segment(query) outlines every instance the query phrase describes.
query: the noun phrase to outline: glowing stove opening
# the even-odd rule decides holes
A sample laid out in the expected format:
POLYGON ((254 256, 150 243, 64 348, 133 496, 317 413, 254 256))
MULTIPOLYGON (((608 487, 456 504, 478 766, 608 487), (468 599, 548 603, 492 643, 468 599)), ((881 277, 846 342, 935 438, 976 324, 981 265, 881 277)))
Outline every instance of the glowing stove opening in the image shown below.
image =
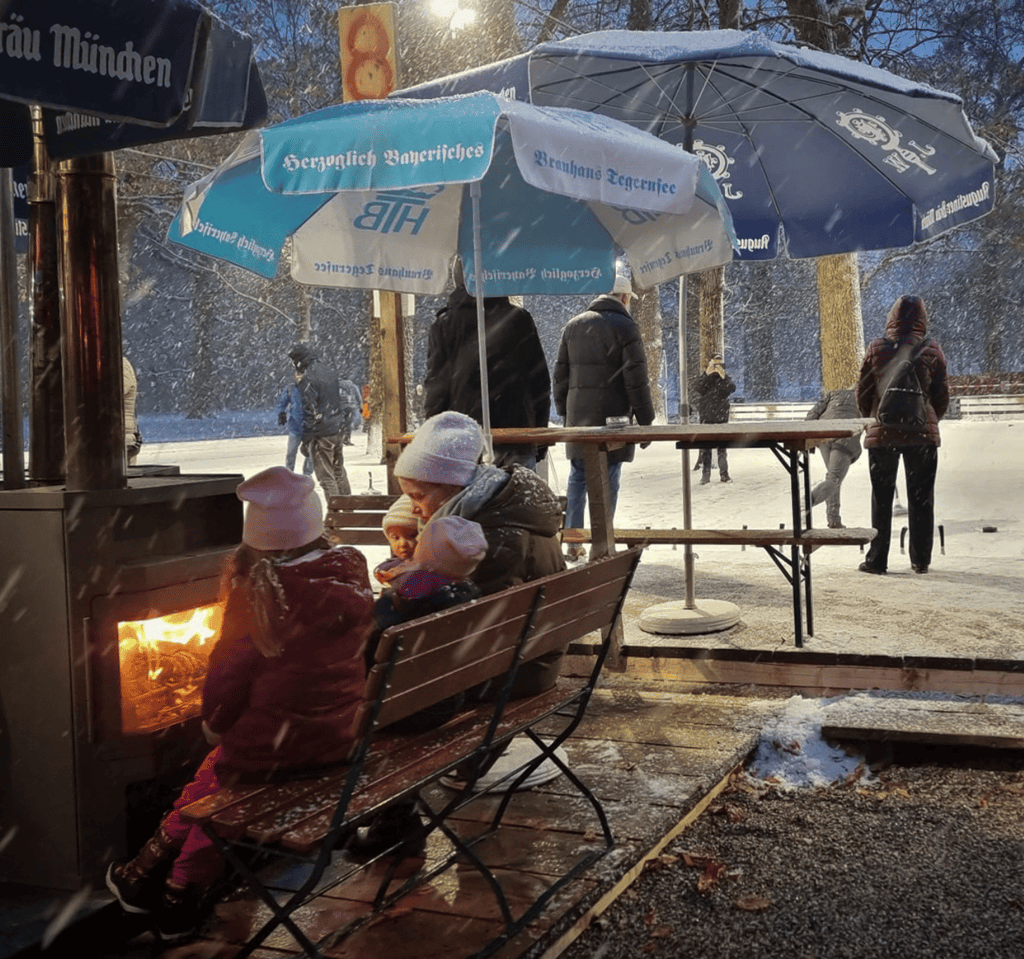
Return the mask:
POLYGON ((200 714, 202 693, 209 657, 222 608, 217 603, 150 619, 118 622, 118 637, 121 691, 121 721, 123 734, 146 733, 182 722, 200 714))

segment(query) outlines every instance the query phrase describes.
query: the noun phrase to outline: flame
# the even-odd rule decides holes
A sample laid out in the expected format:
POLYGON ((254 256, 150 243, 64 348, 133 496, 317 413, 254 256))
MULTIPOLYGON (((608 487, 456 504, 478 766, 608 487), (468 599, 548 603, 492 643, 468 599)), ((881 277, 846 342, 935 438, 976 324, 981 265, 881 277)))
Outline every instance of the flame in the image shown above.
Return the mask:
POLYGON ((134 642, 144 646, 153 647, 160 642, 170 642, 184 645, 196 639, 200 646, 216 635, 216 615, 220 608, 218 603, 193 609, 145 620, 122 622, 118 624, 119 645, 123 647, 134 642))

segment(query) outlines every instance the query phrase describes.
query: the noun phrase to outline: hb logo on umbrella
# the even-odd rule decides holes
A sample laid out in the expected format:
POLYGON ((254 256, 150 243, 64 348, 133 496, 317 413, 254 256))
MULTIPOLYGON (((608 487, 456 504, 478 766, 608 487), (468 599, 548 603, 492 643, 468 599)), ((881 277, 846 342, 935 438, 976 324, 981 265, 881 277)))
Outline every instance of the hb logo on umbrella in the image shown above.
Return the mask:
POLYGON ((432 189, 420 190, 399 190, 378 192, 375 199, 368 202, 364 205, 362 213, 353 219, 353 226, 358 229, 384 233, 400 233, 407 225, 411 236, 417 235, 430 213, 429 202, 442 191, 444 187, 437 187, 432 189))

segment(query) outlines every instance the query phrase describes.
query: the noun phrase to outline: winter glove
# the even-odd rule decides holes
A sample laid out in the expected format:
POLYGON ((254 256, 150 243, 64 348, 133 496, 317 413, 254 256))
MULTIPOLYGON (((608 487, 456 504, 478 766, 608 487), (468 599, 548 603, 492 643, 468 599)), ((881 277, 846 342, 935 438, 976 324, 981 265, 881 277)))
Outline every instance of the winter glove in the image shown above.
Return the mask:
POLYGON ((639 446, 641 450, 645 450, 646 449, 651 445, 651 441, 640 442, 639 446))
POLYGON ((286 425, 287 419, 287 414, 284 412, 280 412, 278 415, 278 425, 282 426, 286 425))

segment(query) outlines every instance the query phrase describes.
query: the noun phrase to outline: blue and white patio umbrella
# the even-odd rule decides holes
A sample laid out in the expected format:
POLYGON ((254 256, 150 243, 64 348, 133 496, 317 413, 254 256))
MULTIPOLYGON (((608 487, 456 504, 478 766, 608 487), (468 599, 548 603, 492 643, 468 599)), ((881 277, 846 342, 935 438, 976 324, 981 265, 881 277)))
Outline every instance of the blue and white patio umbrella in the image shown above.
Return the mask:
MULTIPOLYGON (((448 288, 452 256, 462 257, 468 292, 476 295, 482 333, 484 296, 535 294, 601 294, 613 288, 616 256, 625 255, 638 286, 650 287, 689 272, 723 264, 732 258, 735 238, 723 196, 703 163, 680 149, 616 121, 580 111, 531 106, 484 92, 455 98, 373 101, 336 106, 248 134, 234 154, 212 173, 189 188, 169 234, 172 241, 273 278, 288 244, 291 277, 304 284, 438 295, 448 288)), ((481 363, 483 395, 487 395, 486 362, 481 363)), ((485 405, 484 427, 489 436, 489 414, 485 405)))
POLYGON ((958 96, 845 57, 774 42, 760 32, 725 30, 681 32, 605 31, 544 43, 517 57, 399 91, 403 97, 431 97, 480 90, 497 90, 536 105, 570 107, 621 120, 702 156, 724 192, 739 236, 738 260, 765 260, 785 252, 796 258, 910 246, 987 215, 994 206, 996 153, 971 129, 958 96))

